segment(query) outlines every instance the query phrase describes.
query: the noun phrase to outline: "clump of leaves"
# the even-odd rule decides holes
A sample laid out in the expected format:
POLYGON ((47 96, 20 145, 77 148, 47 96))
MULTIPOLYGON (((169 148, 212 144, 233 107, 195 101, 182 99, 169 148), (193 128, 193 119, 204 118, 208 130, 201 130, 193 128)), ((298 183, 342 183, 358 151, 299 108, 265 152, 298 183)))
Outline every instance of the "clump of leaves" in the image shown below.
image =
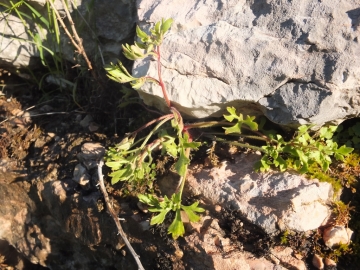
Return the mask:
POLYGON ((336 129, 336 126, 323 127, 318 132, 311 136, 309 132, 311 126, 303 126, 298 127, 298 131, 294 137, 289 141, 285 141, 283 137, 279 134, 275 135, 270 134, 266 146, 261 147, 264 154, 263 156, 256 166, 257 169, 261 171, 268 171, 272 165, 281 171, 285 171, 290 165, 288 160, 292 162, 291 167, 295 169, 301 173, 305 173, 309 171, 309 166, 314 163, 318 164, 323 171, 327 171, 332 161, 333 156, 336 160, 343 161, 354 149, 344 145, 340 147, 338 145, 332 138, 336 129))
POLYGON ((164 222, 166 215, 171 211, 175 211, 175 217, 173 221, 169 227, 169 231, 175 239, 181 236, 185 233, 185 229, 183 223, 181 219, 181 209, 185 212, 189 218, 190 222, 197 222, 200 218, 197 214, 205 211, 204 209, 198 206, 199 202, 195 202, 189 206, 182 205, 181 200, 181 192, 172 195, 170 200, 166 195, 162 201, 150 194, 144 195, 138 195, 140 201, 150 206, 149 211, 152 212, 159 213, 151 219, 150 225, 160 224, 164 222))
POLYGON ((334 136, 334 140, 343 143, 348 146, 353 148, 360 149, 360 122, 356 122, 355 124, 349 127, 345 128, 344 125, 339 125, 336 131, 336 135, 334 136))
POLYGON ((290 232, 289 230, 285 230, 281 236, 280 238, 280 242, 282 245, 286 245, 288 242, 288 237, 290 233, 290 232))

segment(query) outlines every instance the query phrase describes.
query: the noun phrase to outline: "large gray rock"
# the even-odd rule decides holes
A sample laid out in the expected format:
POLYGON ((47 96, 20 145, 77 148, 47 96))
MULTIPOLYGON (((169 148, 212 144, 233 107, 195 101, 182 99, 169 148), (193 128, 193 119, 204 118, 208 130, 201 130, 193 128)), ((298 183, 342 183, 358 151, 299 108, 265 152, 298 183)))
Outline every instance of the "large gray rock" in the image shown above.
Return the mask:
MULTIPOLYGON (((88 55, 92 61, 100 61, 102 56, 106 62, 113 61, 120 56, 121 48, 121 44, 123 40, 133 36, 136 18, 135 2, 131 0, 124 0, 120 1, 112 0, 103 1, 99 0, 79 0, 70 2, 76 3, 76 9, 70 4, 69 9, 79 35, 83 40, 83 44, 88 55)), ((4 35, 1 34, 0 45, 0 66, 11 69, 16 69, 30 66, 32 68, 40 65, 39 52, 28 31, 34 34, 39 33, 43 40, 43 45, 55 52, 61 53, 61 57, 72 62, 76 62, 77 53, 62 29, 60 27, 61 37, 60 47, 51 41, 54 37, 50 38, 49 29, 40 23, 36 23, 32 18, 31 11, 24 4, 19 7, 20 11, 30 16, 29 18, 23 16, 25 26, 14 11, 10 14, 6 13, 4 7, 0 6, 0 28, 4 35), (40 30, 39 25, 43 28, 40 30)), ((48 15, 45 0, 27 0, 28 3, 48 20, 48 15)), ((64 19, 64 23, 69 24, 60 0, 55 0, 54 4, 64 19)), ((5 4, 9 5, 9 0, 5 0, 5 4)), ((68 30, 72 31, 70 25, 68 30)))
MULTIPOLYGON (((338 121, 359 115, 360 71, 360 63, 357 59, 360 53, 359 37, 360 33, 360 0, 338 1, 315 1, 309 0, 283 1, 240 1, 236 0, 222 1, 212 0, 204 1, 138 0, 138 15, 141 26, 147 27, 164 17, 174 18, 174 23, 162 46, 162 65, 163 76, 170 98, 179 110, 189 117, 198 118, 221 115, 227 106, 236 106, 242 113, 255 115, 263 113, 271 120, 279 124, 294 125, 309 123, 323 124, 330 121, 338 121)), ((166 110, 160 88, 154 84, 148 83, 139 91, 146 103, 166 110)), ((156 62, 148 59, 134 63, 133 73, 138 76, 147 74, 157 77, 156 62)))
POLYGON ((238 210, 251 222, 259 226, 266 232, 270 234, 288 230, 300 232, 304 232, 316 229, 326 223, 331 214, 331 209, 328 204, 334 199, 334 194, 332 186, 328 183, 315 180, 308 180, 303 176, 295 174, 274 172, 265 174, 261 173, 255 173, 253 170, 254 164, 260 157, 254 154, 237 156, 234 163, 227 162, 223 162, 221 166, 210 169, 204 169, 192 168, 192 172, 188 177, 187 181, 189 190, 192 194, 201 195, 214 204, 220 204, 227 207, 231 206, 238 210))

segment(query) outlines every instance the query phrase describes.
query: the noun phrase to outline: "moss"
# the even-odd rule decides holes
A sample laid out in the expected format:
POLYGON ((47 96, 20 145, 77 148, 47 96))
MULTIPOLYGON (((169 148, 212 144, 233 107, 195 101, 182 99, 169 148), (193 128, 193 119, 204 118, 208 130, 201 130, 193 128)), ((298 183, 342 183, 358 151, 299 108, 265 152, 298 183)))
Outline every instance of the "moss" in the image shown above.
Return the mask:
POLYGON ((308 167, 308 169, 307 176, 311 179, 317 179, 321 182, 327 182, 331 184, 335 192, 335 193, 339 192, 342 188, 341 180, 337 178, 330 176, 329 173, 323 171, 318 164, 314 163, 308 167))

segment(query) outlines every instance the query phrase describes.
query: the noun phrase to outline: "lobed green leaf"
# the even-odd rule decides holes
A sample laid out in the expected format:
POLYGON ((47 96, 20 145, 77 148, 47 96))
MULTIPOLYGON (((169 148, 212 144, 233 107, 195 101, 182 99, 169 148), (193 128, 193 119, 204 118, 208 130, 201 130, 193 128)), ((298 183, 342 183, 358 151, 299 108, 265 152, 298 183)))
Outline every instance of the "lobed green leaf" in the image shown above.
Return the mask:
POLYGON ((177 239, 179 236, 183 236, 185 232, 185 230, 181 217, 180 209, 179 208, 176 212, 175 217, 168 229, 168 233, 172 235, 173 239, 177 239))

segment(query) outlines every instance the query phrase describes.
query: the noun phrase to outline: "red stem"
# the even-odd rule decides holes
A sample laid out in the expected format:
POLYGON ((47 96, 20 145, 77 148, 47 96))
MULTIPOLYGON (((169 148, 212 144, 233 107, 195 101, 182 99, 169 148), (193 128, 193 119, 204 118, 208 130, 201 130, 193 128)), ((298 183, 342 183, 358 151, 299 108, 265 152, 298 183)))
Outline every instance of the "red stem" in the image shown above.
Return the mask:
POLYGON ((175 116, 172 114, 166 114, 168 115, 164 115, 160 117, 149 122, 141 127, 135 131, 130 134, 133 135, 134 135, 138 133, 144 129, 150 126, 155 123, 160 121, 166 118, 172 119, 175 116))
POLYGON ((165 86, 162 79, 161 68, 161 63, 160 59, 161 57, 160 48, 158 45, 156 48, 157 57, 158 73, 159 81, 158 81, 163 93, 164 98, 168 107, 171 108, 171 103, 168 97, 165 86))

